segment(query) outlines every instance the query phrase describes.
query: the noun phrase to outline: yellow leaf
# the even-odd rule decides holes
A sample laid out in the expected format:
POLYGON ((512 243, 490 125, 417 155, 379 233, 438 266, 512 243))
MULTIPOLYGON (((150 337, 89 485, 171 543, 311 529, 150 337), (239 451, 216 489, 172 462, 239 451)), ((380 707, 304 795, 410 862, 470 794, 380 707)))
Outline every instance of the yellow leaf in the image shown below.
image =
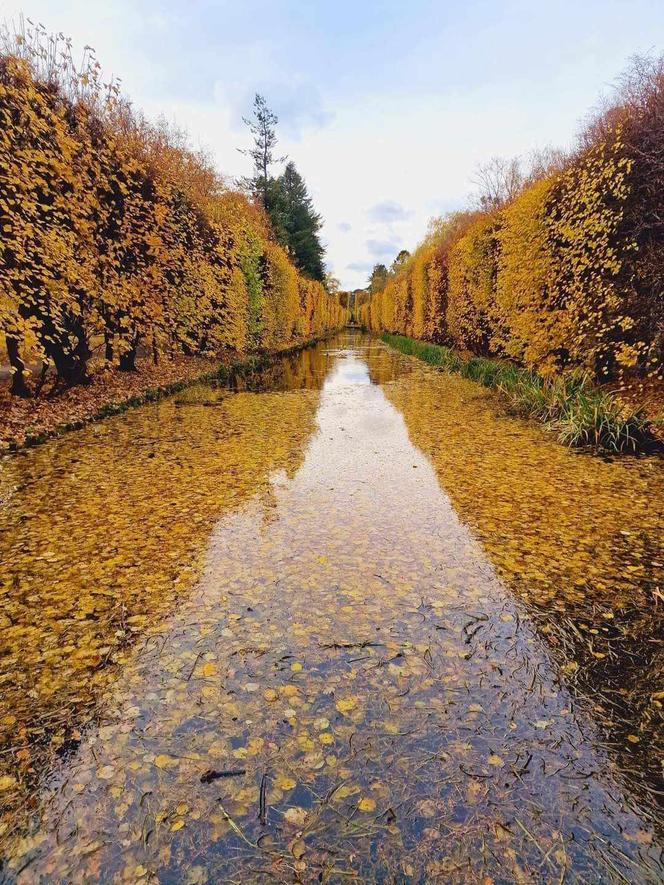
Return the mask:
POLYGON ((292 790, 296 785, 296 780, 282 773, 276 777, 274 782, 275 786, 284 791, 292 790))
POLYGON ((353 795, 357 794, 360 790, 359 786, 352 784, 342 784, 334 793, 334 798, 339 799, 343 799, 353 795))
POLYGON ((291 843, 290 848, 291 852, 293 856, 297 860, 301 859, 305 853, 306 849, 306 845, 302 839, 298 839, 291 843))
POLYGON ((178 760, 172 757, 165 754, 160 754, 155 758, 154 762, 155 766, 161 769, 177 766, 178 764, 178 760))
POLYGON ((358 702, 358 698, 354 696, 348 696, 350 697, 339 699, 336 703, 336 709, 341 713, 345 714, 353 710, 357 706, 358 702))
POLYGON ((307 813, 305 809, 301 807, 295 806, 294 807, 288 808, 284 814, 284 819, 291 825, 299 828, 303 827, 307 819, 307 813))

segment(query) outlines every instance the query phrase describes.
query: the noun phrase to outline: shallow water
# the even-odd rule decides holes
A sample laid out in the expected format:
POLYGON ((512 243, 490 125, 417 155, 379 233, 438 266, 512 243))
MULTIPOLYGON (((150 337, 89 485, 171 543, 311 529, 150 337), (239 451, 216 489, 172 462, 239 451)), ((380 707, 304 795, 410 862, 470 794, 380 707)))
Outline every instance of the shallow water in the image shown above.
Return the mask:
POLYGON ((438 373, 351 332, 286 361, 234 391, 202 385, 2 462, 0 536, 4 601, 0 660, 4 876, 8 881, 247 882, 257 881, 508 882, 657 882, 664 876, 661 820, 657 811, 661 757, 661 659, 662 466, 654 459, 607 462, 566 452, 538 429, 503 414, 496 398, 473 383, 438 373))

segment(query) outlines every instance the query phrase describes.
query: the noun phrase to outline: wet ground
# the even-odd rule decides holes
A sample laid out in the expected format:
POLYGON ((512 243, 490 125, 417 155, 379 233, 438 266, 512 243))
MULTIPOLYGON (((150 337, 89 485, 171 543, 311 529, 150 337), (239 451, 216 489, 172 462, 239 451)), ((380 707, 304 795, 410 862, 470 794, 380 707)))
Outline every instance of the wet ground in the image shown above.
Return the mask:
POLYGON ((537 428, 505 415, 496 397, 471 382, 438 373, 357 333, 348 333, 282 363, 235 391, 203 385, 0 462, 0 544, 3 602, 0 636, 0 790, 4 880, 23 882, 482 882, 660 882, 664 877, 662 794, 662 463, 652 458, 606 461, 565 451, 537 428))

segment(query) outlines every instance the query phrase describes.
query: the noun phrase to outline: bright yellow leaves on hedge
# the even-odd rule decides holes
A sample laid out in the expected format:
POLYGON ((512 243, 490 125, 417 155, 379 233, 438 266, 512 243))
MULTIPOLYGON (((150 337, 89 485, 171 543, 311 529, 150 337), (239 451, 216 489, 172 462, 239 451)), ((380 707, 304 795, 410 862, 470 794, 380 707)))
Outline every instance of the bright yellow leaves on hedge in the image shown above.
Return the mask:
MULTIPOLYGON (((541 373, 554 372, 560 366, 559 357, 568 344, 570 332, 570 312, 557 303, 555 280, 556 266, 547 223, 547 207, 552 185, 552 179, 541 179, 503 210, 497 243, 498 248, 494 316, 490 325, 493 331, 491 348, 530 366, 537 366, 541 373)), ((569 259, 563 254, 563 263, 569 259)))
POLYGON ((482 355, 491 351, 492 331, 497 325, 497 313, 495 301, 496 261, 498 249, 497 231, 498 227, 496 216, 489 215, 476 220, 461 238, 451 247, 449 259, 447 323, 449 331, 458 345, 482 355))
MULTIPOLYGON (((577 366, 600 379, 615 377, 622 371, 640 367, 652 372, 661 364, 661 295, 651 268, 657 233, 652 232, 648 260, 641 260, 635 226, 642 241, 648 238, 642 211, 636 211, 644 198, 635 183, 639 174, 639 156, 632 143, 626 146, 619 125, 601 142, 577 154, 562 172, 555 172, 528 185, 511 203, 488 212, 454 214, 392 275, 383 291, 370 297, 359 309, 359 318, 368 328, 443 342, 480 354, 509 357, 546 375, 577 366)), ((662 193, 652 193, 652 218, 662 213, 656 204, 662 193)))
MULTIPOLYGON (((635 160, 626 156, 618 128, 611 142, 595 146, 567 170, 556 184, 548 217, 548 230, 555 267, 555 286, 557 299, 569 316, 566 346, 573 364, 585 364, 601 377, 614 374, 617 363, 629 368, 644 360, 645 342, 640 342, 630 334, 639 316, 629 316, 624 310, 635 281, 636 244, 629 230, 624 230, 622 221, 631 192, 630 174, 635 160)), ((656 305, 646 302, 637 308, 638 313, 656 305)))
POLYGON ((115 96, 70 99, 63 86, 37 79, 28 60, 4 57, 0 61, 0 329, 25 353, 27 344, 37 343, 35 356, 48 358, 61 378, 70 384, 83 380, 93 344, 103 341, 107 358, 131 369, 139 344, 155 352, 215 353, 221 349, 282 348, 343 324, 345 315, 337 299, 329 296, 321 284, 301 279, 284 250, 273 242, 265 216, 238 193, 229 192, 205 158, 188 150, 179 136, 161 127, 150 127, 115 96))

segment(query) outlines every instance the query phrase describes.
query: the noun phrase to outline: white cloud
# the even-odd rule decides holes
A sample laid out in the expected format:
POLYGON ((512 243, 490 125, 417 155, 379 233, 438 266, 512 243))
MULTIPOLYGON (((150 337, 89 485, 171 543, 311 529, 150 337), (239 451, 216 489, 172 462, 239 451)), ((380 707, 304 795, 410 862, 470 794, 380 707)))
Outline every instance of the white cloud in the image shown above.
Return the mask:
POLYGON ((377 258, 384 259, 394 257, 399 250, 401 243, 400 238, 391 238, 387 240, 378 240, 370 238, 366 241, 367 251, 373 256, 377 258))

